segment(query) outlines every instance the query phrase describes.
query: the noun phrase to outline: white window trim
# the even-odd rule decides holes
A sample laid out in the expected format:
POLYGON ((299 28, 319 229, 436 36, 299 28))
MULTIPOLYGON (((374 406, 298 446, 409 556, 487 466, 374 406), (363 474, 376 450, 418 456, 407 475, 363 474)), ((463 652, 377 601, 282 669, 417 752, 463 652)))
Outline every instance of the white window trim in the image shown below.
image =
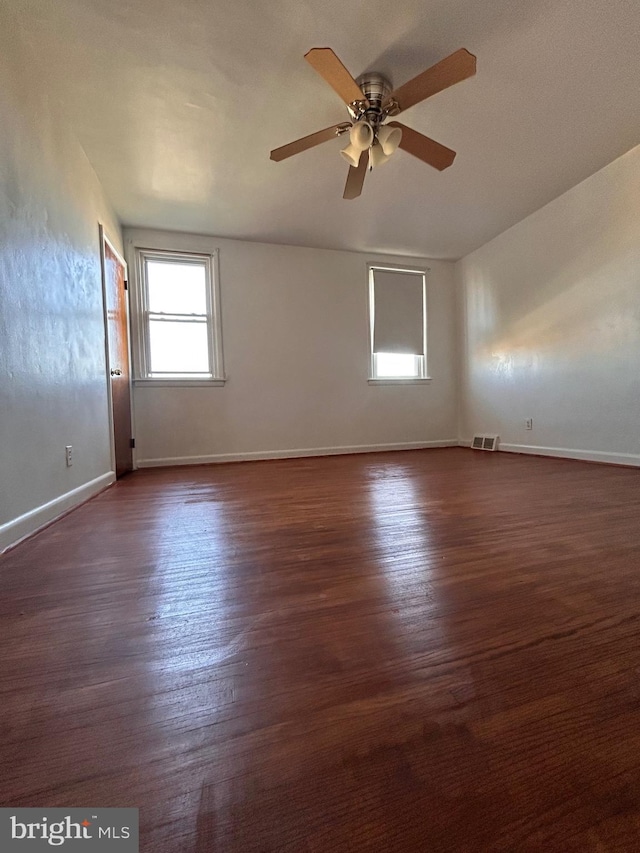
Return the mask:
POLYGON ((134 345, 134 384, 158 387, 210 387, 223 386, 227 380, 224 371, 220 302, 219 265, 218 249, 207 252, 194 252, 170 249, 146 248, 136 245, 135 252, 133 300, 135 311, 135 321, 133 329, 134 345), (204 263, 207 281, 206 295, 207 303, 209 357, 212 375, 199 376, 149 377, 150 359, 148 325, 148 293, 145 280, 144 265, 146 260, 155 258, 178 263, 186 261, 204 263))
POLYGON ((377 262, 369 262, 367 266, 368 278, 368 310, 369 332, 369 372, 368 385, 405 385, 430 383, 433 379, 428 373, 429 362, 428 351, 428 301, 427 278, 430 271, 429 267, 415 267, 407 265, 399 265, 377 262), (424 355, 421 360, 419 376, 376 376, 376 355, 373 350, 375 309, 375 297, 374 274, 375 269, 393 272, 406 272, 419 274, 423 275, 423 341, 424 355))

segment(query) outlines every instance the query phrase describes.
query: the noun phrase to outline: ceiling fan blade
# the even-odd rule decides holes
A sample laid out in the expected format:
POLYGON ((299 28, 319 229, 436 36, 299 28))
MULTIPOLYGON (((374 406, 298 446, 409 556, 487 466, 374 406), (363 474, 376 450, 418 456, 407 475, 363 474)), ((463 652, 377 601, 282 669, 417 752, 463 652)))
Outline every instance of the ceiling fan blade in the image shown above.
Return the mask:
POLYGON ((344 191, 343 198, 350 200, 359 197, 361 194, 367 170, 368 162, 368 150, 364 150, 361 154, 357 167, 350 166, 344 191))
POLYGON ((390 108, 390 113, 395 115, 402 111, 463 80, 476 74, 476 57, 465 49, 461 48, 449 56, 406 83, 390 94, 383 105, 384 109, 390 108), (397 108, 392 107, 395 101, 397 108))
POLYGON ((402 129, 402 137, 398 147, 435 168, 441 171, 452 165, 456 156, 456 152, 420 133, 398 122, 387 122, 387 125, 402 129))
POLYGON ((347 105, 356 102, 363 102, 368 106, 369 104, 362 91, 341 61, 330 48, 313 48, 305 54, 305 58, 309 63, 335 91, 347 105))
POLYGON ((339 135, 339 133, 351 126, 347 123, 340 123, 299 139, 295 141, 271 151, 270 154, 270 159, 278 162, 296 154, 318 145, 339 135))

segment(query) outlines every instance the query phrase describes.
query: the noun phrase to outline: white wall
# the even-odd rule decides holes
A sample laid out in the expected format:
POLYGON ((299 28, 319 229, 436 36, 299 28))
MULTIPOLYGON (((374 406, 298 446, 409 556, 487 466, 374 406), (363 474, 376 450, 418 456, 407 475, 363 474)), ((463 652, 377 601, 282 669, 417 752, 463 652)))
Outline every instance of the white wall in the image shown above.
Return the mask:
POLYGON ((224 358, 228 382, 224 387, 170 388, 136 386, 134 395, 138 465, 181 461, 190 462, 393 447, 427 446, 431 443, 457 443, 455 371, 455 290, 452 263, 427 260, 428 276, 428 351, 430 384, 369 386, 367 260, 396 262, 419 266, 420 260, 237 241, 132 229, 124 231, 130 262, 132 246, 197 251, 219 250, 224 358))
POLYGON ((499 433, 503 449, 543 452, 640 465, 640 151, 637 147, 461 261, 456 267, 462 291, 461 438, 468 440, 474 432, 499 433), (525 430, 524 420, 533 417, 533 431, 525 430))
POLYGON ((0 6, 0 275, 0 550, 107 483, 111 466, 98 231, 99 219, 118 246, 120 230, 80 145, 70 134, 46 96, 46 82, 8 10, 0 6), (74 447, 74 465, 66 469, 64 448, 68 443, 74 447))

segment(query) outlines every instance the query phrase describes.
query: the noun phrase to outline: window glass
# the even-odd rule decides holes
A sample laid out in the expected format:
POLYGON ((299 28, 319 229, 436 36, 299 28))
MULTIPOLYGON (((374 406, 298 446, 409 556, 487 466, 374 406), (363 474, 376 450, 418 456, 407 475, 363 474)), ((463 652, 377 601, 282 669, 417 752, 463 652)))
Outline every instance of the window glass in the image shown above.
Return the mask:
POLYGON ((150 353, 151 360, 150 371, 153 375, 160 373, 175 373, 180 374, 195 373, 210 374, 207 326, 206 322, 177 322, 150 318, 149 323, 150 353))
POLYGON ((153 313, 178 314, 198 314, 203 315, 207 313, 206 285, 206 270, 204 264, 185 264, 147 259, 146 266, 149 311, 153 313))
POLYGON ((418 364, 418 359, 414 354, 394 353, 376 353, 376 375, 381 378, 388 377, 416 377, 419 375, 418 364))

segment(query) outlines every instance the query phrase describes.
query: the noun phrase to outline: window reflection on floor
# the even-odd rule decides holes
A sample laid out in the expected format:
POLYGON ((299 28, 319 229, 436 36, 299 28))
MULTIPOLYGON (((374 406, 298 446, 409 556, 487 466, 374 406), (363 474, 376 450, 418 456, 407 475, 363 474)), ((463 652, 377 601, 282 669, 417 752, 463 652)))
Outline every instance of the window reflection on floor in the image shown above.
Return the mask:
MULTIPOLYGON (((433 639, 433 631, 441 632, 441 621, 438 617, 439 598, 433 575, 435 557, 432 552, 432 536, 428 503, 417 489, 411 477, 403 466, 385 465, 370 473, 369 492, 372 509, 372 537, 392 605, 397 605, 397 618, 404 623, 411 623, 413 611, 419 614, 421 620, 420 631, 428 630, 433 639), (434 623, 424 625, 425 601, 433 603, 434 623)), ((415 633, 404 631, 405 642, 416 638, 415 633)))

